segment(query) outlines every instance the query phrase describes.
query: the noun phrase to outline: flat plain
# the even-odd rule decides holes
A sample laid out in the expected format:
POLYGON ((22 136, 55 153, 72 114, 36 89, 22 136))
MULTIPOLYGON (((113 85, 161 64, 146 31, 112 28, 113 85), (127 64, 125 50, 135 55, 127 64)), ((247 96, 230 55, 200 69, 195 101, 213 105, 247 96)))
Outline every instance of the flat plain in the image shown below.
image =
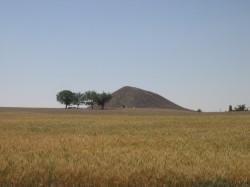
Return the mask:
POLYGON ((0 108, 0 186, 250 186, 250 112, 214 113, 207 113, 185 112, 170 110, 144 109, 129 109, 100 111, 96 110, 36 109, 6 108, 0 108))

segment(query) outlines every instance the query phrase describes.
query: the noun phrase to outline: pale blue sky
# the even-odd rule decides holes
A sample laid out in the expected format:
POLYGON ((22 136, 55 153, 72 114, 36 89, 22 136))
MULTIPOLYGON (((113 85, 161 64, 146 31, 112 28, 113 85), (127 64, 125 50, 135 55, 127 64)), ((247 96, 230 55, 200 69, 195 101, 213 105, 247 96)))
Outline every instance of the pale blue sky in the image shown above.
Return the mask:
POLYGON ((0 0, 0 81, 1 89, 0 106, 37 107, 64 107, 56 101, 56 94, 63 89, 68 89, 74 91, 82 91, 91 90, 113 92, 125 85, 132 86, 155 92, 180 105, 195 110, 199 108, 205 111, 214 111, 227 110, 229 105, 245 104, 250 105, 250 0, 244 0, 163 0, 81 0, 67 0, 20 1, 0 0))

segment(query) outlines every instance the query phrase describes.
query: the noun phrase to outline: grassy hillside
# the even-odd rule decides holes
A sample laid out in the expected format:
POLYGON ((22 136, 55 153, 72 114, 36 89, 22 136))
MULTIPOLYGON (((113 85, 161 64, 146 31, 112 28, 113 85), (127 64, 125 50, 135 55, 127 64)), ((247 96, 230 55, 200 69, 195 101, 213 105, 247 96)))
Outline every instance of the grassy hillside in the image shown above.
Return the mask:
POLYGON ((50 109, 0 109, 0 186, 106 186, 212 186, 250 186, 250 113, 225 113, 204 114, 166 110, 138 110, 140 109, 105 111, 95 111, 50 109))

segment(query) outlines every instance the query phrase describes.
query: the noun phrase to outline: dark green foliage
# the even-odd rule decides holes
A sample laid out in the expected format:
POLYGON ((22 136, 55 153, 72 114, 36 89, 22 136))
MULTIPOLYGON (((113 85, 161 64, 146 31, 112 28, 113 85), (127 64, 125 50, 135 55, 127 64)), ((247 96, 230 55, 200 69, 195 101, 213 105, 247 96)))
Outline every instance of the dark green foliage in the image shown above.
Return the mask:
POLYGON ((235 107, 235 111, 248 111, 248 109, 245 105, 245 104, 241 105, 237 105, 239 106, 235 107))
POLYGON ((233 111, 232 105, 229 105, 229 112, 233 111))
POLYGON ((74 93, 68 90, 63 90, 57 94, 57 101, 61 103, 61 104, 65 104, 65 108, 69 108, 67 107, 72 104, 77 106, 78 109, 79 107, 79 105, 85 104, 91 106, 92 110, 95 104, 97 104, 101 106, 101 109, 104 109, 105 103, 107 103, 112 97, 110 93, 104 93, 106 92, 100 93, 98 93, 94 91, 86 91, 85 93, 77 92, 79 93, 74 93))
POLYGON ((74 93, 69 90, 64 90, 60 92, 55 96, 57 97, 57 101, 61 103, 61 104, 65 104, 65 108, 68 108, 68 105, 72 104, 74 101, 75 100, 74 93))
POLYGON ((97 100, 96 101, 99 106, 100 104, 102 111, 104 109, 105 103, 106 103, 111 100, 112 97, 110 93, 106 93, 104 92, 100 94, 97 94, 97 100))
POLYGON ((86 95, 84 93, 78 92, 79 93, 74 93, 74 100, 73 104, 78 106, 77 107, 78 109, 80 104, 81 105, 85 103, 86 99, 86 95))
POLYGON ((97 96, 98 94, 94 91, 86 91, 85 94, 85 103, 86 105, 90 105, 93 110, 93 107, 97 100, 97 96))
POLYGON ((202 112, 202 110, 200 109, 198 109, 197 112, 202 112))

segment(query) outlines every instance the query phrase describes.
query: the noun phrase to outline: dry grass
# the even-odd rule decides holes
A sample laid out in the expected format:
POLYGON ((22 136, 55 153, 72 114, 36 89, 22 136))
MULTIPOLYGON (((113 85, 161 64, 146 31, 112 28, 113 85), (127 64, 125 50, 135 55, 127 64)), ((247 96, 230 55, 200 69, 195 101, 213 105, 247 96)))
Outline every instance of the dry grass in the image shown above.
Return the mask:
POLYGON ((137 110, 103 111, 64 110, 56 109, 52 110, 38 109, 20 110, 0 109, 0 186, 250 186, 250 113, 212 114, 202 114, 187 112, 179 112, 163 110, 137 110))

